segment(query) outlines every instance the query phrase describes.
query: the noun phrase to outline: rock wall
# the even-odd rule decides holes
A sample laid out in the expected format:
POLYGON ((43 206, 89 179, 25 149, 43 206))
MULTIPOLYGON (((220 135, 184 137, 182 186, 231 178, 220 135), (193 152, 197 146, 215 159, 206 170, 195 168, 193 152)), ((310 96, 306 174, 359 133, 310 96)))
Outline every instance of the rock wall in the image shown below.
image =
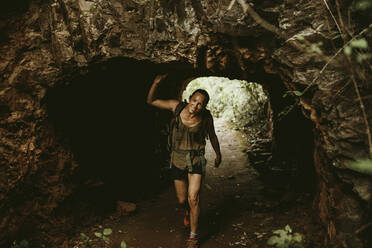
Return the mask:
MULTIPOLYGON (((110 61, 116 58, 126 58, 166 65, 173 62, 194 67, 194 74, 227 76, 249 80, 254 77, 258 80, 266 74, 277 74, 289 90, 303 90, 319 73, 326 62, 317 60, 317 54, 305 52, 294 48, 291 41, 300 35, 312 42, 322 41, 327 51, 336 51, 332 42, 337 30, 323 1, 251 1, 254 8, 261 16, 284 31, 290 40, 282 40, 262 28, 248 16, 244 14, 238 3, 228 10, 230 1, 196 0, 89 0, 34 0, 30 1, 15 1, 13 6, 2 8, 0 23, 0 156, 1 169, 0 192, 1 240, 8 238, 25 223, 47 218, 56 206, 74 191, 76 186, 70 179, 79 166, 68 141, 58 134, 48 118, 48 111, 44 101, 48 91, 62 85, 69 85, 76 76, 87 74, 92 66, 110 61)), ((300 98, 304 114, 314 122, 315 149, 314 154, 315 167, 318 175, 318 196, 314 202, 322 220, 327 227, 329 240, 343 239, 346 233, 352 233, 370 218, 371 187, 370 178, 346 170, 346 164, 350 161, 368 156, 368 146, 362 116, 347 74, 337 58, 327 67, 308 93, 300 98)), ((367 100, 369 123, 371 123, 371 101, 367 100)), ((361 92, 368 92, 370 85, 362 85, 361 92)))
MULTIPOLYGON (((323 1, 300 1, 294 5, 293 1, 287 1, 283 6, 279 20, 279 27, 287 33, 291 39, 301 36, 313 44, 320 44, 323 53, 304 53, 294 49, 288 44, 283 45, 274 52, 273 57, 283 65, 280 70, 283 81, 289 89, 301 91, 314 81, 307 93, 301 97, 300 101, 305 115, 314 122, 315 147, 314 156, 314 164, 318 177, 318 195, 313 204, 319 212, 322 222, 327 225, 328 237, 334 247, 358 247, 362 246, 355 234, 357 230, 371 219, 371 211, 370 207, 372 187, 370 177, 352 172, 348 169, 348 165, 351 161, 370 157, 365 123, 363 117, 356 92, 351 82, 353 75, 347 68, 352 66, 359 67, 359 65, 348 63, 341 49, 341 55, 331 58, 341 46, 336 48, 342 38, 335 38, 339 33, 329 11, 337 14, 337 5, 331 5, 330 10, 328 10, 323 1), (327 59, 322 61, 323 56, 327 59)), ((361 80, 357 82, 362 96, 369 93, 372 85, 366 81, 361 80)), ((372 117, 372 104, 371 100, 366 100, 367 119, 371 129, 372 117)), ((355 31, 361 32, 366 25, 354 26, 355 31)), ((371 45, 371 29, 366 37, 371 45)), ((342 10, 346 11, 348 3, 344 3, 342 10)), ((347 21, 346 15, 341 14, 342 18, 347 21)), ((365 77, 371 78, 370 71, 365 77)), ((341 24, 343 19, 336 19, 341 24)))

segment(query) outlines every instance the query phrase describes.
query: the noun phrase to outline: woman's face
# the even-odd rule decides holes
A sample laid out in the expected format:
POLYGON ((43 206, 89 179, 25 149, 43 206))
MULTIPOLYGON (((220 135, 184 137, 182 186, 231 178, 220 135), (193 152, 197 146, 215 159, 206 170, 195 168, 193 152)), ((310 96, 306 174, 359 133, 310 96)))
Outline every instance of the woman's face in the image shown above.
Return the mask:
POLYGON ((189 113, 192 114, 196 114, 200 113, 200 112, 205 106, 205 100, 206 100, 205 96, 198 92, 197 92, 190 98, 189 107, 189 113))

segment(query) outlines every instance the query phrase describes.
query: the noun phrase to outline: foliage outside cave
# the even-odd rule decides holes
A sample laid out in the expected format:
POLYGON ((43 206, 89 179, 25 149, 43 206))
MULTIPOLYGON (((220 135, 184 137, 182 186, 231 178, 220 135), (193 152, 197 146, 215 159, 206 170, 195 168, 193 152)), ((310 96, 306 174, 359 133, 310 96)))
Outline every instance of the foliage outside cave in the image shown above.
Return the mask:
POLYGON ((188 100, 190 95, 197 89, 204 89, 210 94, 210 100, 207 107, 215 118, 221 118, 230 122, 235 129, 243 130, 251 125, 266 123, 267 119, 265 110, 267 105, 268 100, 263 90, 261 85, 253 82, 248 82, 241 80, 232 80, 222 77, 200 77, 190 82, 183 93, 182 98, 184 100, 188 100))

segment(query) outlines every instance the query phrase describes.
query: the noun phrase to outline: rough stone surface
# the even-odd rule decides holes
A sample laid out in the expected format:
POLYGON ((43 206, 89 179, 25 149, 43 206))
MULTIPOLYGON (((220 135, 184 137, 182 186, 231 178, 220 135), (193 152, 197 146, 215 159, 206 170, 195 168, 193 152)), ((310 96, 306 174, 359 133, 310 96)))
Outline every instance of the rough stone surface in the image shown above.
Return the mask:
MULTIPOLYGON (((210 75, 221 75, 248 79, 252 76, 258 79, 264 74, 277 74, 289 90, 301 90, 311 83, 325 64, 316 53, 305 53, 291 46, 293 40, 301 36, 312 42, 322 41, 325 46, 331 47, 331 40, 338 32, 322 1, 252 1, 253 6, 260 15, 284 31, 291 38, 286 41, 279 41, 276 36, 265 31, 249 17, 245 16, 237 3, 228 11, 229 1, 202 0, 157 1, 127 0, 62 0, 48 1, 34 0, 22 8, 8 7, 1 12, 0 25, 0 193, 0 241, 18 231, 23 222, 47 218, 62 200, 71 194, 76 186, 70 179, 79 165, 76 160, 67 141, 57 134, 48 119, 48 113, 43 101, 49 89, 68 82, 74 75, 86 73, 91 65, 98 64, 116 58, 127 58, 164 64, 175 62, 192 65, 195 69, 210 75)), ((314 163, 318 178, 317 198, 313 202, 327 228, 329 241, 335 240, 343 233, 351 233, 363 225, 370 210, 366 207, 371 200, 371 179, 347 170, 347 163, 357 159, 368 157, 368 145, 365 132, 365 128, 355 92, 338 56, 326 69, 311 88, 311 92, 302 97, 301 102, 305 114, 313 121, 315 138, 314 163)), ((372 103, 369 98, 365 101, 369 123, 372 123, 372 103)), ((363 95, 371 91, 371 85, 360 85, 363 95)))

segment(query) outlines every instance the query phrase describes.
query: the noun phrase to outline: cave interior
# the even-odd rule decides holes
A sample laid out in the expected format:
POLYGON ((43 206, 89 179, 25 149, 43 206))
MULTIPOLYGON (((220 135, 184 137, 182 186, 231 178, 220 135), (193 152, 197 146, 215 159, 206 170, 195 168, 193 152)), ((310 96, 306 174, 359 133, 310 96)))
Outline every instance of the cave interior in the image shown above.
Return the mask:
MULTIPOLYGON (((167 99, 182 95, 182 91, 191 78, 202 76, 221 75, 231 78, 239 78, 234 70, 231 74, 227 71, 215 73, 197 70, 186 63, 177 63, 159 64, 127 58, 118 58, 90 65, 86 70, 68 74, 53 87, 49 89, 44 101, 48 111, 48 120, 54 128, 56 136, 65 144, 70 147, 79 166, 71 179, 78 185, 76 191, 55 212, 61 211, 83 201, 94 207, 96 211, 109 211, 113 209, 117 200, 134 201, 159 191, 170 182, 167 173, 166 129, 167 124, 172 116, 168 111, 158 110, 146 104, 146 97, 153 80, 157 74, 168 73, 167 77, 159 88, 157 97, 167 99)), ((273 156, 272 162, 278 166, 286 169, 286 175, 282 180, 275 175, 275 181, 280 182, 290 180, 292 190, 314 192, 315 176, 312 157, 313 145, 312 123, 302 114, 301 109, 297 107, 278 121, 278 113, 295 102, 293 98, 283 96, 286 91, 278 76, 264 72, 257 64, 254 71, 250 71, 247 77, 262 84, 268 96, 273 113, 273 142, 271 149, 273 156)), ((267 176, 269 182, 273 177, 267 176)))

